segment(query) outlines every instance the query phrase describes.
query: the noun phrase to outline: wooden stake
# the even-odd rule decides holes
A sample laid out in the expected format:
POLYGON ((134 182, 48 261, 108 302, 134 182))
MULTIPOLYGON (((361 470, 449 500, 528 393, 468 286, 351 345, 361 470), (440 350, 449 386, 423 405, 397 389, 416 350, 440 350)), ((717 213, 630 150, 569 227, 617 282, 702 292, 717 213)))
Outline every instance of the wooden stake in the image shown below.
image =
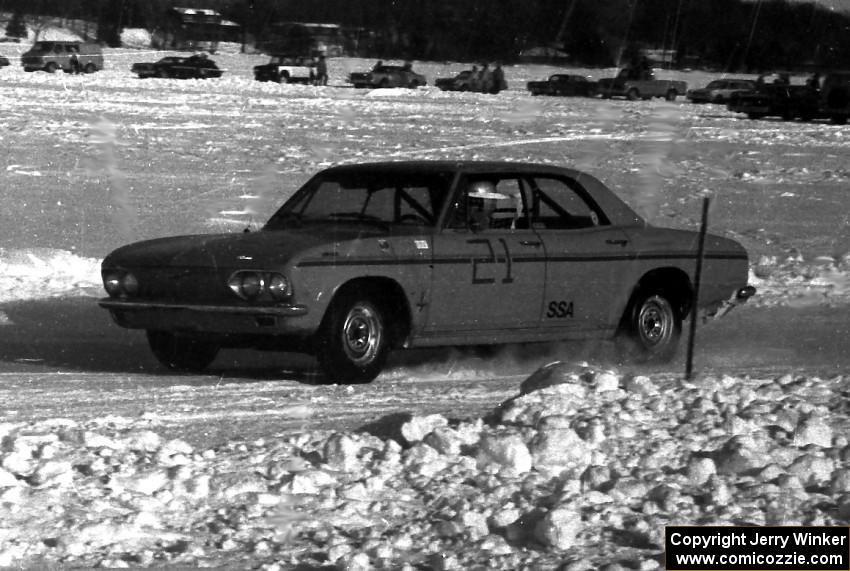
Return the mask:
POLYGON ((701 280, 708 221, 708 214, 710 202, 710 197, 704 197, 701 224, 699 234, 698 248, 694 278, 694 287, 692 303, 690 330, 688 342, 685 378, 691 380, 693 373, 693 355, 694 351, 699 302, 699 293, 701 280))

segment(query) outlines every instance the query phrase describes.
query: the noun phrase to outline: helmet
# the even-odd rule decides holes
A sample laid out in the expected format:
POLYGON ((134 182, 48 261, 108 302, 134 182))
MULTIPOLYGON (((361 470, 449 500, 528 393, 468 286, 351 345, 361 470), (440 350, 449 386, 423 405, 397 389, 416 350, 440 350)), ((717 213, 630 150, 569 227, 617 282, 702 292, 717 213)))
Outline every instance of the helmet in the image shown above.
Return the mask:
POLYGON ((498 200, 508 198, 507 196, 496 191, 495 185, 489 181, 476 181, 471 184, 467 190, 467 195, 471 198, 489 199, 498 200))

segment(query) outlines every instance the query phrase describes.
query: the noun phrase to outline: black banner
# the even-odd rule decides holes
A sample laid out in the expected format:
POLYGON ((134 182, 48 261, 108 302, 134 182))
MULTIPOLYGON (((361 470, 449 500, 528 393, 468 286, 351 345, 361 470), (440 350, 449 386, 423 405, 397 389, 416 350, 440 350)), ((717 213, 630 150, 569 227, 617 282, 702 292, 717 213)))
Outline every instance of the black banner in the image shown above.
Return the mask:
POLYGON ((672 571, 850 571, 850 527, 826 526, 666 526, 665 531, 665 570, 672 571))

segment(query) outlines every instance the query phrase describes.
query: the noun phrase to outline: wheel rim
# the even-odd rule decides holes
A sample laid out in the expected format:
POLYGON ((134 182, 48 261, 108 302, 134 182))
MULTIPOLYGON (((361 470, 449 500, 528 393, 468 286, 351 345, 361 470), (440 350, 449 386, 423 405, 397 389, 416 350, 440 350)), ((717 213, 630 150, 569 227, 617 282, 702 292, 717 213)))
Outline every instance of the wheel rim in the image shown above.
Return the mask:
POLYGON ((638 317, 638 333, 642 342, 649 347, 654 347, 661 344, 671 337, 673 329, 673 321, 672 310, 668 302, 659 296, 652 296, 645 301, 640 310, 638 317))
POLYGON ((382 339, 382 325, 379 315, 370 305, 358 304, 353 307, 346 316, 343 326, 343 348, 347 356, 353 363, 361 365, 370 363, 378 354, 382 339))

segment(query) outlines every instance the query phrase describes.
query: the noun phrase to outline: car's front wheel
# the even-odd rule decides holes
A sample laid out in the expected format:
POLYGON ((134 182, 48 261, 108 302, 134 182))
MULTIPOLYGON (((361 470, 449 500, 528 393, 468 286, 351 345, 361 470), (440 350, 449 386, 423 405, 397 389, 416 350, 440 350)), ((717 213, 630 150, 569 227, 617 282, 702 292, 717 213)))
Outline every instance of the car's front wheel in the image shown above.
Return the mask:
POLYGON ((372 295, 350 290, 338 295, 332 302, 320 328, 318 335, 316 351, 319 364, 329 382, 358 383, 370 382, 380 373, 385 363, 389 350, 390 342, 386 318, 381 306, 372 295))
POLYGON ((198 372, 203 370, 213 362, 220 349, 219 344, 213 340, 190 334, 179 334, 167 331, 156 331, 148 330, 147 335, 148 343, 153 354, 161 364, 170 369, 177 371, 198 372))
POLYGON ((666 362, 672 360, 677 350, 682 328, 682 321, 681 317, 665 294, 660 292, 638 293, 628 310, 624 322, 625 333, 634 351, 631 357, 642 362, 666 362))

